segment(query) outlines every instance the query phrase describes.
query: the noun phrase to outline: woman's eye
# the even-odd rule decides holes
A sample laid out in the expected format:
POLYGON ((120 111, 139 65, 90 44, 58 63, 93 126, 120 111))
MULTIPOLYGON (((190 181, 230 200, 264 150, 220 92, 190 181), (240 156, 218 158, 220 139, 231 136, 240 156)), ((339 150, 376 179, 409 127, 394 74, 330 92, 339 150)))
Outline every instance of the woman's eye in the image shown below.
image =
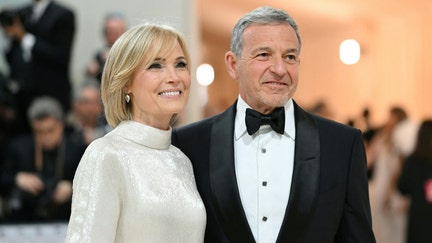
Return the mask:
POLYGON ((176 64, 176 67, 179 68, 187 68, 187 63, 185 62, 180 62, 176 64))
POLYGON ((148 68, 149 69, 159 69, 163 66, 159 63, 155 63, 151 64, 148 68))

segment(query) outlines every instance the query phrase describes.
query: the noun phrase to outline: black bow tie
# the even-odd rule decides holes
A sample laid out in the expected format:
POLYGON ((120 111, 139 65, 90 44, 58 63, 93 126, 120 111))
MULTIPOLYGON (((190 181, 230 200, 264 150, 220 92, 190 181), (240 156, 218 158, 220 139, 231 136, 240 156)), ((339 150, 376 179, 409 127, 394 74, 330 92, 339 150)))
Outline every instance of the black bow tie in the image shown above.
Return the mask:
POLYGON ((267 114, 265 115, 254 110, 249 108, 246 109, 246 116, 245 120, 247 129, 249 135, 253 135, 256 131, 258 131, 261 125, 265 125, 266 124, 270 125, 273 129, 275 131, 281 134, 285 133, 284 132, 285 118, 284 107, 280 107, 275 109, 274 110, 271 114, 267 114))

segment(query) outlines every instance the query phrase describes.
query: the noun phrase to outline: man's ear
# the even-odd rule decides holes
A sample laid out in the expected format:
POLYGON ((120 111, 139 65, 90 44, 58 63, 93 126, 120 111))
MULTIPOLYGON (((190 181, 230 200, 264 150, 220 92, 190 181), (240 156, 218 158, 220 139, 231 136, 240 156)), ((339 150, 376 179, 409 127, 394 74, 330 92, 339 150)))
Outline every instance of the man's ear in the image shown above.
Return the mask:
POLYGON ((225 55, 225 62, 228 73, 233 80, 238 80, 238 75, 239 77, 237 70, 237 57, 232 51, 228 51, 225 55))

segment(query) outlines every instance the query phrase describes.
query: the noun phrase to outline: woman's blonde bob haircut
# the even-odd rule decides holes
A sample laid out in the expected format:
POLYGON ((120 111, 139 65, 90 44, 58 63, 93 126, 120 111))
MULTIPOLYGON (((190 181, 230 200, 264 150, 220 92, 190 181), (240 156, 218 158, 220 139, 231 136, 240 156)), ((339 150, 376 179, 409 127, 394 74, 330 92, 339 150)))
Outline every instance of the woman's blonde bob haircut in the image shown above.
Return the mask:
MULTIPOLYGON (((183 35, 179 31, 167 25, 148 23, 139 25, 135 26, 126 31, 123 35, 119 37, 111 48, 104 67, 101 84, 101 96, 107 121, 112 128, 116 127, 121 121, 132 119, 132 115, 131 102, 126 104, 125 97, 125 89, 131 83, 135 73, 140 68, 147 68, 158 58, 162 58, 172 52, 177 41, 182 49, 186 59, 187 63, 190 63, 190 58, 183 35)), ((189 65, 187 65, 189 71, 189 65)))

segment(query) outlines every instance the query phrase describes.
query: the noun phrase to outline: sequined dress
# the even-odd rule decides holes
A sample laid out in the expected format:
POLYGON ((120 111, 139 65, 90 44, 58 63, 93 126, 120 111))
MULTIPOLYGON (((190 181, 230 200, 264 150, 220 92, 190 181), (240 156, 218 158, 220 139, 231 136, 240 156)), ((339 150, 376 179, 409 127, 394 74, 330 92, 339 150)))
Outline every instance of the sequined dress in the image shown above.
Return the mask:
POLYGON ((191 162, 179 149, 171 145, 171 129, 167 131, 161 130, 132 121, 124 121, 108 134, 90 144, 82 158, 74 178, 73 185, 72 212, 67 231, 66 242, 153 242, 203 242, 206 219, 205 208, 196 188, 191 162))

